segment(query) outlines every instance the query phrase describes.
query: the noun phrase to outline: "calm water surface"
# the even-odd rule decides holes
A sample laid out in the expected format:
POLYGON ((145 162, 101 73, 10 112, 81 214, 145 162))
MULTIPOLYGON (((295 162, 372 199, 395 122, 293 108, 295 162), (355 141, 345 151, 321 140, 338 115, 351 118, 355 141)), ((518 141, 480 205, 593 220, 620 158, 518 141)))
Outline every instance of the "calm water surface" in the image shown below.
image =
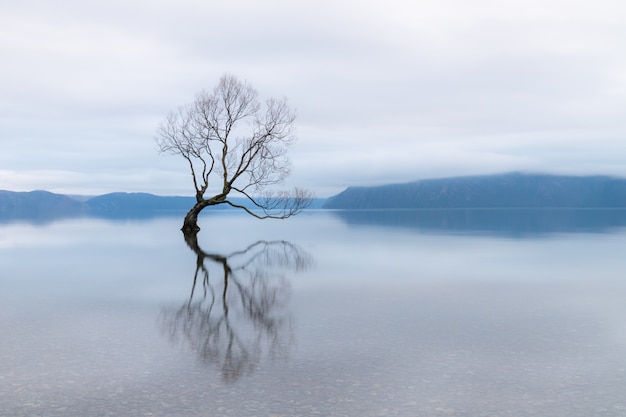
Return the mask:
POLYGON ((352 213, 311 211, 286 221, 259 221, 240 214, 219 213, 203 216, 197 241, 184 241, 178 217, 138 221, 66 220, 36 225, 25 223, 0 224, 0 416, 508 416, 625 416, 626 404, 626 214, 618 211, 553 212, 364 212, 352 213))

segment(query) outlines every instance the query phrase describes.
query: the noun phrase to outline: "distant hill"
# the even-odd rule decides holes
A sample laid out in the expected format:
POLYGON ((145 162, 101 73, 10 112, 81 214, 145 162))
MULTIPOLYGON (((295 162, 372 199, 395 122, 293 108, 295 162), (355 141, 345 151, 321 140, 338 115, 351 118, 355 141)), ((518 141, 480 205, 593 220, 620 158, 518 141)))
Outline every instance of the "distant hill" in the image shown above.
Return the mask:
POLYGON ((45 191, 17 192, 6 191, 0 190, 0 220, 13 220, 26 219, 38 221, 44 221, 55 218, 68 217, 84 215, 86 211, 85 206, 80 202, 67 196, 52 193, 45 191))
MULTIPOLYGON (((137 219, 173 215, 184 215, 195 203, 195 197, 165 196, 158 196, 146 193, 113 193, 92 197, 84 197, 68 196, 45 191, 17 192, 0 190, 0 221, 24 220, 43 222, 59 218, 78 217, 96 217, 116 219, 137 218, 137 219)), ((237 210, 228 205, 223 204, 205 209, 204 214, 220 210, 237 210)), ((234 198, 233 202, 254 209, 248 200, 234 198)), ((318 208, 322 206, 324 200, 315 199, 310 208, 318 208)))
POLYGON ((593 208, 626 207, 626 180, 617 178, 602 176, 589 176, 585 177, 512 173, 496 175, 460 177, 423 180, 408 183, 369 187, 350 187, 336 196, 329 198, 323 207, 329 209, 359 209, 474 208, 555 208, 561 207, 574 208, 593 208))
POLYGON ((91 216, 110 218, 148 218, 163 215, 180 213, 182 215, 193 206, 195 202, 195 198, 191 197, 179 197, 175 196, 169 197, 158 196, 146 193, 128 193, 118 192, 97 196, 89 199, 84 202, 86 209, 86 213, 91 216))
MULTIPOLYGON (((195 203, 195 197, 165 196, 158 196, 146 193, 123 193, 119 192, 102 195, 86 200, 87 213, 91 215, 103 217, 137 217, 135 216, 148 217, 159 215, 175 214, 179 213, 184 215, 195 203)), ((256 208, 247 198, 230 198, 233 203, 255 210, 256 208)), ((203 213, 209 213, 216 210, 239 210, 227 204, 220 204, 206 209, 203 213)), ((315 199, 309 208, 321 208, 325 200, 315 199)))

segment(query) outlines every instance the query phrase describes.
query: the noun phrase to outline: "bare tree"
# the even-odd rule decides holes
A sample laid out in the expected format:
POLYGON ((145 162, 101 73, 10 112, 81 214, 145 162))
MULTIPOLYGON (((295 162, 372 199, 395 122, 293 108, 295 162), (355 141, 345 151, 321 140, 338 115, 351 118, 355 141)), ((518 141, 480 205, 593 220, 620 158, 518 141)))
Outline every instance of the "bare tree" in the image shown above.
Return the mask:
POLYGON ((206 207, 224 203, 241 209, 258 218, 285 218, 297 214, 311 203, 311 192, 297 188, 291 191, 269 191, 267 187, 281 183, 290 173, 291 167, 286 150, 295 141, 294 128, 295 113, 288 107, 286 99, 270 99, 261 104, 257 91, 248 84, 226 73, 212 92, 200 91, 194 101, 169 114, 166 120, 158 127, 156 137, 160 152, 182 156, 188 162, 195 189, 196 203, 186 215, 182 228, 183 232, 198 231, 197 220, 198 214, 206 207), (252 204, 245 205, 229 199, 232 193, 246 199, 252 204), (208 188, 216 190, 214 195, 205 198, 208 188))

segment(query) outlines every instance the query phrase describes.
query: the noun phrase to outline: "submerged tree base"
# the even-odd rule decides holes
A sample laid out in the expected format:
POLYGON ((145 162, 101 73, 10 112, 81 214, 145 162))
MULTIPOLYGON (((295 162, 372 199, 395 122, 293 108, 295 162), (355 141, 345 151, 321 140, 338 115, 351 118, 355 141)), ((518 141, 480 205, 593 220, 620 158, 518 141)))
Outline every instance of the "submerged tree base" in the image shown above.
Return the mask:
POLYGON ((192 233, 196 233, 201 230, 197 223, 199 214, 203 209, 207 207, 225 203, 226 202, 224 194, 219 194, 209 199, 203 199, 201 196, 197 197, 197 201, 195 205, 189 210, 184 219, 181 229, 185 234, 192 233))
POLYGON ((197 203, 186 215, 184 219, 183 225, 181 229, 185 235, 197 233, 201 229, 197 224, 198 215, 204 206, 199 203, 197 203))
POLYGON ((183 224, 182 228, 181 226, 181 231, 185 234, 183 235, 193 234, 198 232, 201 230, 199 226, 196 225, 198 224, 183 224))

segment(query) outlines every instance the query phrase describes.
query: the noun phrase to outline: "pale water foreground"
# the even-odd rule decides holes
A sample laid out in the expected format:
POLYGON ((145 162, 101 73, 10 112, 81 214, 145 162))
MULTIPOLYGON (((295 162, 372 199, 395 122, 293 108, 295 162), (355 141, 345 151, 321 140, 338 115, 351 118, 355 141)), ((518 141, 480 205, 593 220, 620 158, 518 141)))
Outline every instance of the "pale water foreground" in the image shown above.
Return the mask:
POLYGON ((220 213, 203 217, 198 242, 185 242, 179 229, 181 218, 161 218, 142 221, 66 220, 48 224, 0 224, 0 416, 404 416, 625 416, 626 412, 626 213, 618 211, 512 212, 439 212, 308 212, 287 221, 259 221, 240 214, 220 213))

